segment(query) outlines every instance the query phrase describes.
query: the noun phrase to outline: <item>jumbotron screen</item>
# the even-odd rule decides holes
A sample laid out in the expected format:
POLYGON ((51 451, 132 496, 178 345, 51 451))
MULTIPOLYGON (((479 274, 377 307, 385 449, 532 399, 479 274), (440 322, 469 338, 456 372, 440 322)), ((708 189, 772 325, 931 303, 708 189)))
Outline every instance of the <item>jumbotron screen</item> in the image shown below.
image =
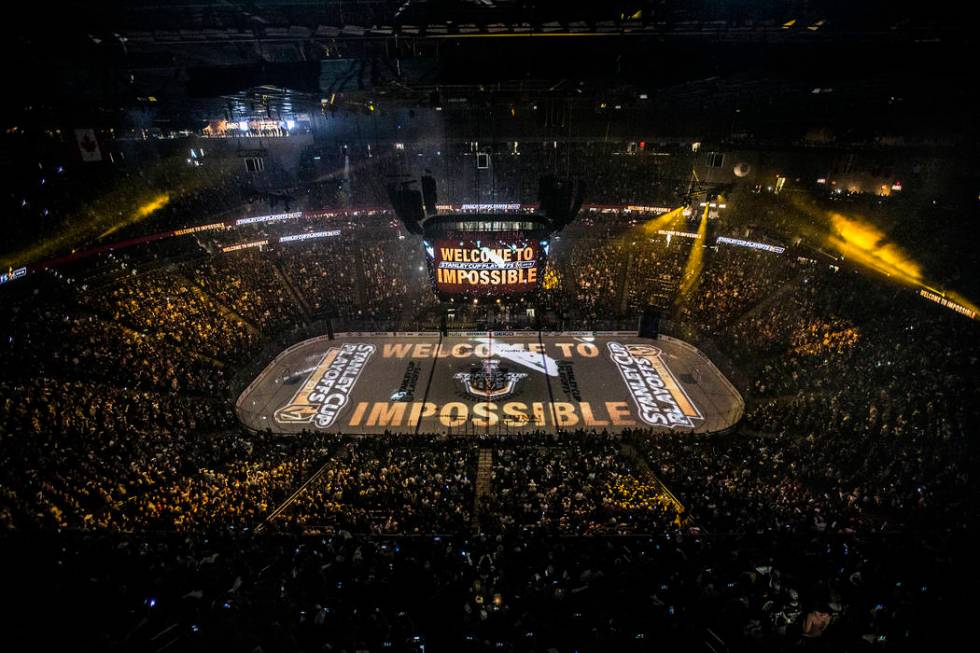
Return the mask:
POLYGON ((435 288, 438 293, 445 295, 492 295, 496 296, 529 292, 536 289, 542 277, 548 250, 548 241, 542 241, 519 234, 506 235, 496 234, 479 236, 468 234, 464 237, 446 237, 425 243, 426 251, 429 258, 435 288))

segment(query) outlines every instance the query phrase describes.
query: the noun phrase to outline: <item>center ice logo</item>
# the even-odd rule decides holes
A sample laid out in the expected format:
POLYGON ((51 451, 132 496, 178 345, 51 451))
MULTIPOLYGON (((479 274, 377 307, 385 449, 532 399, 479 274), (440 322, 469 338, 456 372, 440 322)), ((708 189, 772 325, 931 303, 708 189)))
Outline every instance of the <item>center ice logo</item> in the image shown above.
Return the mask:
POLYGON ((519 383, 529 375, 525 373, 516 373, 500 367, 500 361, 496 359, 483 360, 480 366, 469 371, 455 374, 454 378, 461 383, 465 393, 471 397, 482 400, 493 400, 505 398, 513 394, 517 389, 519 383))

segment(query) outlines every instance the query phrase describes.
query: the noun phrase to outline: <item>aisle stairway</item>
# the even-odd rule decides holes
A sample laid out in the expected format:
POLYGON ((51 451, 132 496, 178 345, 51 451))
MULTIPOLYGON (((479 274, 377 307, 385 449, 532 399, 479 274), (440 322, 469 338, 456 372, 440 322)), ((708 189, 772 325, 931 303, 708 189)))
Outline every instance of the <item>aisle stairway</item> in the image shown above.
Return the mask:
POLYGON ((684 519, 690 524, 690 516, 682 503, 663 482, 655 472, 653 467, 650 462, 646 457, 642 455, 630 444, 623 442, 620 446, 620 454, 632 464, 636 468, 639 477, 646 477, 654 481, 655 485, 659 486, 661 492, 667 495, 680 514, 685 515, 684 519))
POLYGON ((300 292, 295 287, 289 278, 284 272, 280 266, 279 262, 274 261, 272 266, 277 278, 286 290, 292 300, 294 305, 298 310, 304 324, 309 325, 311 321, 311 315, 312 311, 300 292))
POLYGON ((473 527, 478 530, 479 528, 479 518, 480 506, 482 497, 490 494, 492 490, 491 485, 491 481, 493 457, 492 449, 486 448, 480 448, 478 456, 478 464, 475 493, 475 501, 473 513, 473 527))
POLYGON ((800 286, 801 275, 798 275, 785 283, 773 292, 767 295, 748 310, 739 316, 734 320, 730 329, 741 326, 749 320, 761 314, 775 303, 782 302, 784 297, 800 286))
POLYGON ((182 273, 176 273, 174 276, 190 289, 196 295, 206 303, 212 304, 222 316, 231 321, 239 324, 254 335, 259 333, 258 327, 250 320, 246 318, 233 308, 205 290, 201 284, 192 280, 182 273))

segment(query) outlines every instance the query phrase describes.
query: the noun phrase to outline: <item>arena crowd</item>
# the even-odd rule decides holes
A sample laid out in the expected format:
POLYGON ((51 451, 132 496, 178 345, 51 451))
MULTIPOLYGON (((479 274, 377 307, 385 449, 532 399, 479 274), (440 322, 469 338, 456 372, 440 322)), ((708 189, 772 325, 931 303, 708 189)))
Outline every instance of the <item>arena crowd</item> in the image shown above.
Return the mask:
MULTIPOLYGON (((241 430, 232 408, 244 371, 287 338, 319 328, 324 322, 417 329, 432 325, 434 301, 419 244, 384 213, 357 220, 325 218, 301 228, 339 227, 340 236, 224 254, 221 234, 145 246, 40 274, 11 291, 0 321, 0 523, 5 565, 17 566, 33 580, 15 584, 20 630, 55 612, 85 650, 157 650, 169 642, 178 650, 306 651, 315 650, 643 650, 702 646, 714 650, 918 650, 940 637, 970 519, 969 435, 978 402, 976 324, 872 278, 796 256, 718 246, 707 251, 696 289, 678 296, 691 242, 646 232, 636 214, 587 213, 555 242, 548 283, 530 302, 553 320, 536 326, 594 328, 666 298, 673 306, 668 332, 718 354, 746 398, 746 418, 729 433, 706 435, 655 432, 534 434, 520 437, 394 434, 375 438, 307 433, 287 438, 241 430)), ((631 173, 614 173, 602 183, 612 198, 633 185, 631 173)), ((507 326, 504 314, 467 317, 489 326, 507 326)), ((287 228, 273 224, 248 227, 258 236, 287 228)))

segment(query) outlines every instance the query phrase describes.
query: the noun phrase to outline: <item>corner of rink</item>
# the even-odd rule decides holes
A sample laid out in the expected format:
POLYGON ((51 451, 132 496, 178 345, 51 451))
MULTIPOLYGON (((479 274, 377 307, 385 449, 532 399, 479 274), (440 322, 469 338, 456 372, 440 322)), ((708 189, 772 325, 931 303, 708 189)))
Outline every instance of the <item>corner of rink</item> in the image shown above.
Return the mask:
POLYGON ((702 433, 721 431, 735 426, 744 412, 744 399, 704 353, 685 342, 664 335, 655 340, 637 337, 635 332, 461 332, 444 337, 432 332, 360 332, 317 337, 295 344, 276 356, 239 396, 235 408, 241 422, 251 430, 290 433, 309 431, 380 434, 386 431, 458 434, 500 434, 585 428, 612 431, 641 428, 702 433))

